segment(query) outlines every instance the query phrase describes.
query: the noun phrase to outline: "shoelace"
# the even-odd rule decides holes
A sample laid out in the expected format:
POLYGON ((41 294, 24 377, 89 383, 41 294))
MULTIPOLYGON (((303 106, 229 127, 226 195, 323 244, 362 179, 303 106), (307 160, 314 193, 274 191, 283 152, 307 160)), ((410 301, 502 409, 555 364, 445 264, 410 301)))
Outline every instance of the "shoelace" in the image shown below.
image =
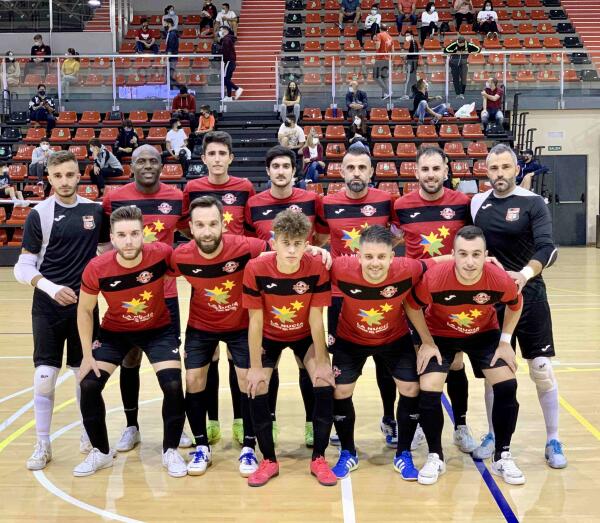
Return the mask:
POLYGON ((414 465, 411 454, 404 451, 401 456, 400 456, 404 462, 406 468, 414 468, 414 465))
POLYGON ((256 456, 252 453, 244 453, 246 454, 241 455, 239 459, 240 462, 245 465, 250 465, 258 462, 256 456))
POLYGON ((194 463, 198 463, 202 460, 200 459, 205 459, 206 461, 206 456, 204 452, 201 450, 197 450, 189 453, 193 457, 193 461, 194 463))
POLYGON ((489 443, 494 441, 494 437, 490 434, 488 432, 481 440, 482 447, 483 446, 487 445, 489 443))
POLYGON ((513 476, 521 475, 521 472, 516 465, 512 458, 508 458, 503 460, 503 470, 510 475, 515 475, 513 476))
POLYGON ((324 457, 319 457, 314 460, 316 465, 318 469, 326 468, 329 469, 329 466, 326 461, 324 457))
POLYGON ((34 447, 34 452, 32 458, 37 459, 42 458, 45 453, 45 452, 44 448, 40 442, 36 442, 35 446, 34 447))
POLYGON ((100 452, 98 449, 93 448, 88 454, 84 461, 89 464, 93 465, 95 463, 97 454, 100 452))
POLYGON ((562 443, 556 440, 553 440, 549 443, 552 449, 555 454, 563 454, 562 443))

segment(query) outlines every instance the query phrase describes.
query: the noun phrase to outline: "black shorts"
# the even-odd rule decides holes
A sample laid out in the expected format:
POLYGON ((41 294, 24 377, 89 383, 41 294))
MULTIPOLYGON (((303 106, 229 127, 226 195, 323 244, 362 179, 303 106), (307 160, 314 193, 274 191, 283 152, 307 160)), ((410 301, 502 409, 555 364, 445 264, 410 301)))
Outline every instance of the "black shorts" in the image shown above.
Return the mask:
POLYGON ((407 319, 412 340, 414 346, 418 347, 421 345, 422 341, 418 332, 414 327, 411 322, 407 319))
MULTIPOLYGON (((482 370, 488 369, 492 368, 490 364, 497 349, 500 337, 500 330, 493 330, 463 338, 453 338, 449 337, 433 336, 435 342, 442 356, 442 365, 438 365, 436 358, 432 358, 423 373, 438 372, 448 373, 455 356, 459 352, 463 352, 468 355, 476 377, 484 377, 482 370)), ((499 359, 493 368, 497 368, 508 365, 504 360, 499 359)))
POLYGON ((335 337, 339 320, 339 316, 342 306, 343 301, 343 297, 336 297, 334 296, 330 305, 327 310, 328 332, 327 345, 330 350, 335 342, 335 337))
POLYGON ((332 349, 333 357, 333 367, 336 384, 350 384, 356 382, 362 373, 363 366, 369 356, 377 357, 394 378, 402 381, 413 382, 419 381, 416 369, 416 354, 411 338, 408 334, 391 343, 375 347, 369 347, 362 345, 358 345, 338 337, 332 349))
POLYGON ((389 60, 376 60, 374 64, 374 73, 373 75, 375 79, 381 78, 386 80, 389 76, 389 60))
POLYGON ((175 297, 165 298, 165 302, 169 311, 171 319, 171 325, 174 333, 177 338, 178 342, 178 348, 181 344, 181 334, 180 315, 178 298, 176 295, 175 297))
POLYGON ((308 336, 300 340, 291 342, 283 341, 275 341, 267 338, 263 338, 262 349, 263 347, 262 358, 262 363, 263 367, 271 368, 275 368, 277 365, 282 352, 286 348, 290 348, 298 359, 303 362, 306 355, 313 342, 311 336, 308 336))
POLYGON ((129 351, 134 348, 139 348, 145 353, 151 364, 167 361, 180 361, 179 350, 176 338, 171 325, 159 328, 140 331, 114 332, 100 328, 98 339, 93 350, 93 357, 98 361, 103 361, 117 365, 120 365, 129 351))
POLYGON ((343 23, 353 23, 356 17, 356 12, 349 14, 349 15, 344 12, 343 13, 343 23))
MULTIPOLYGON (((540 278, 535 278, 528 283, 523 290, 523 309, 512 340, 513 348, 516 348, 516 340, 518 342, 523 358, 529 360, 539 357, 555 357, 551 314, 544 281, 540 278)), ((498 321, 502 325, 504 314, 504 306, 497 307, 498 321)))
POLYGON ((188 326, 186 330, 185 344, 184 348, 185 352, 185 359, 184 361, 186 369, 196 369, 209 365, 217 348, 220 341, 224 342, 232 356, 235 367, 242 369, 249 369, 248 329, 236 331, 224 332, 208 332, 193 328, 188 326))
MULTIPOLYGON (((66 363, 68 367, 75 368, 80 366, 82 358, 82 349, 77 324, 77 304, 64 307, 59 304, 42 291, 35 288, 32 305, 32 328, 34 348, 33 359, 35 367, 43 365, 61 368, 62 364, 65 342, 67 349, 66 363)), ((94 334, 98 332, 99 321, 98 308, 94 312, 94 334)))

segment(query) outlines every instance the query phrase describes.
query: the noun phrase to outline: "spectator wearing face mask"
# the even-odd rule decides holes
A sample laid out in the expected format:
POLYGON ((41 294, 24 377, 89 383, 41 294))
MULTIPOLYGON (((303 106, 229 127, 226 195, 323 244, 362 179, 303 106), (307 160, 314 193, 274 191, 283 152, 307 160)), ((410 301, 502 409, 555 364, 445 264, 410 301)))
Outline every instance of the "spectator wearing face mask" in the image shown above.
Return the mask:
POLYGON ((47 134, 50 135, 51 131, 56 125, 55 108, 55 104, 51 97, 46 96, 46 88, 45 84, 39 84, 37 88, 37 94, 32 97, 29 103, 30 116, 30 120, 35 121, 47 121, 47 134))
POLYGON ((152 37, 151 31, 149 27, 148 19, 143 19, 141 27, 138 31, 136 37, 135 49, 136 53, 140 54, 145 53, 149 53, 158 54, 159 48, 154 37, 152 37))
POLYGON ((356 37, 362 49, 364 47, 363 39, 365 34, 370 34, 371 39, 379 32, 381 23, 381 15, 378 11, 378 5, 374 4, 366 18, 363 27, 357 30, 356 37))
POLYGON ((196 99, 194 95, 189 93, 188 88, 184 85, 179 86, 179 94, 175 96, 172 102, 172 117, 182 120, 189 120, 191 129, 193 129, 197 126, 196 113, 196 99))
POLYGON ((438 29, 439 17, 435 7, 434 2, 428 2, 424 11, 421 16, 420 41, 421 45, 423 45, 426 39, 430 37, 433 37, 438 29))
POLYGON ((8 51, 6 54, 6 65, 7 83, 9 87, 14 87, 20 84, 21 78, 21 70, 20 63, 16 60, 12 51, 8 51))
POLYGON ((456 40, 448 45, 444 50, 444 52, 451 55, 449 66, 451 70, 455 92, 458 98, 464 99, 467 81, 468 69, 468 55, 472 53, 478 53, 482 50, 480 47, 471 42, 467 42, 464 36, 460 35, 456 40))
POLYGON ((117 177, 123 175, 123 167, 117 158, 107 149, 101 143, 98 138, 93 138, 87 143, 91 152, 94 164, 90 176, 91 180, 98 188, 100 195, 104 193, 106 178, 117 177))
POLYGON ((184 176, 186 175, 191 157, 191 152, 187 146, 188 144, 188 138, 186 132, 182 127, 179 119, 175 118, 170 121, 171 127, 166 136, 165 150, 162 154, 164 159, 174 159, 178 160, 182 167, 184 176))
POLYGON ((217 17, 217 9, 211 0, 204 0, 204 4, 202 7, 200 26, 200 30, 201 34, 206 34, 210 32, 214 27, 214 23, 217 17))
POLYGON ((498 20, 498 13, 494 10, 492 2, 489 0, 484 1, 483 9, 477 14, 477 31, 482 34, 485 34, 487 38, 498 38, 499 29, 497 24, 498 20))
POLYGON ((164 14, 162 17, 162 26, 164 30, 164 34, 165 38, 168 31, 167 24, 167 19, 170 19, 172 22, 172 28, 177 31, 179 28, 179 17, 176 13, 175 7, 172 5, 168 5, 164 10, 164 14))
POLYGON ((362 118, 358 116, 354 116, 350 130, 350 135, 349 144, 351 145, 357 142, 361 143, 368 149, 369 146, 368 131, 366 118, 362 118))
POLYGON ((400 98, 406 100, 410 98, 409 94, 409 87, 413 87, 417 80, 417 72, 419 57, 419 47, 416 39, 412 34, 407 32, 405 36, 404 50, 408 52, 405 63, 405 69, 406 79, 404 89, 404 95, 400 98))
POLYGON ((230 9, 230 5, 227 3, 223 3, 222 9, 217 15, 215 22, 215 33, 223 26, 227 26, 232 30, 233 34, 237 33, 238 19, 237 15, 234 11, 230 9))
POLYGON ((43 180, 48 159, 51 153, 49 141, 46 139, 42 139, 39 146, 34 149, 32 153, 32 159, 28 169, 28 174, 30 178, 37 179, 37 184, 43 184, 43 180))
POLYGON ((307 137, 306 144, 302 150, 305 181, 309 183, 318 182, 319 177, 325 173, 325 163, 323 160, 323 149, 319 139, 312 130, 307 137))
POLYGON ((504 116, 502 110, 504 90, 498 86, 498 80, 495 78, 489 78, 485 85, 485 89, 481 92, 483 105, 481 113, 481 120, 483 125, 487 129, 490 120, 501 126, 504 120, 504 116))
POLYGON ((118 136, 113 146, 113 150, 117 159, 122 162, 124 157, 131 156, 133 152, 139 145, 139 138, 133 127, 133 122, 128 119, 124 121, 123 125, 119 130, 118 136))
POLYGON ((533 151, 531 149, 523 150, 522 157, 518 163, 520 170, 516 178, 516 183, 526 190, 531 190, 534 181, 536 176, 546 174, 549 170, 547 167, 542 165, 538 160, 534 159, 533 151))
POLYGON ((358 82, 351 81, 346 96, 346 102, 348 117, 351 118, 358 116, 363 119, 366 119, 368 104, 368 98, 366 92, 358 89, 358 82))
POLYGON ((279 107, 281 121, 284 122, 287 116, 293 114, 297 123, 300 119, 301 101, 301 94, 298 86, 295 81, 290 81, 284 93, 281 105, 279 107))
POLYGON ((9 196, 13 200, 24 200, 22 192, 17 190, 11 185, 11 181, 9 173, 9 165, 2 165, 0 169, 0 196, 9 196))
POLYGON ((31 49, 31 61, 35 63, 49 63, 51 58, 47 58, 51 55, 51 47, 43 43, 43 38, 41 34, 37 34, 33 37, 34 43, 31 49))
POLYGON ((70 93, 70 88, 72 84, 76 84, 78 81, 78 75, 80 68, 80 64, 78 54, 74 48, 69 48, 66 54, 66 59, 62 62, 61 69, 61 82, 63 94, 67 102, 69 101, 70 93))
MULTIPOLYGON (((423 79, 419 79, 416 85, 413 108, 415 117, 419 118, 419 124, 423 124, 425 116, 429 115, 433 118, 432 123, 435 124, 443 117, 449 106, 443 103, 433 107, 432 108, 429 104, 428 83, 423 79)), ((433 100, 441 100, 441 96, 435 96, 433 100)))
POLYGON ((474 10, 473 5, 471 0, 455 0, 453 7, 455 12, 454 15, 456 23, 456 28, 458 32, 463 22, 473 25, 475 19, 474 16, 474 10))
POLYGON ((236 51, 235 47, 236 37, 232 34, 231 28, 224 26, 219 29, 219 35, 221 39, 221 44, 223 59, 225 63, 225 75, 224 82, 226 90, 226 94, 225 101, 232 101, 232 95, 235 91, 235 100, 239 99, 243 92, 243 88, 238 86, 234 83, 232 78, 236 67, 236 51))

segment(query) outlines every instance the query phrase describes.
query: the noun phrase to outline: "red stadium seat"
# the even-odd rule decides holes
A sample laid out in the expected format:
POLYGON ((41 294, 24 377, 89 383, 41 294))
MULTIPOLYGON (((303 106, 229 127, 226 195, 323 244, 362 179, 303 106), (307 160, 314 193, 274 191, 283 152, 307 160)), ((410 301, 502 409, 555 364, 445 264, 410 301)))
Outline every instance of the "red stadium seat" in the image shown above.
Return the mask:
POLYGON ((446 142, 444 146, 444 151, 448 157, 452 159, 459 158, 465 158, 465 153, 461 142, 446 142))
POLYGON ((35 128, 29 128, 26 135, 23 140, 26 143, 31 144, 29 143, 39 144, 40 140, 46 137, 46 129, 41 127, 35 128))
POLYGON ((327 167, 326 176, 329 178, 341 178, 341 170, 342 164, 339 162, 330 162, 327 167))
POLYGON ((168 132, 166 128, 162 127, 151 127, 146 138, 147 141, 153 143, 164 143, 166 139, 167 132, 168 132))
POLYGON ((463 129, 463 138, 483 138, 483 135, 480 124, 464 124, 463 129))
POLYGON ((417 128, 417 132, 416 134, 417 138, 428 139, 434 138, 434 139, 438 137, 436 130, 435 125, 419 125, 417 128))
POLYGON ((563 47, 563 45, 559 38, 555 37, 546 37, 543 41, 543 47, 549 49, 559 49, 563 47))
POLYGON ((181 164, 164 164, 160 176, 162 179, 173 180, 180 180, 183 176, 183 170, 181 164))
POLYGON ((508 37, 510 38, 505 38, 503 42, 504 48, 509 49, 520 49, 523 47, 519 38, 513 37, 508 37))
POLYGON ((147 123, 148 119, 148 113, 145 111, 141 111, 135 110, 137 111, 131 111, 129 114, 129 118, 135 126, 136 125, 143 124, 147 123))
POLYGON ((379 122, 385 123, 389 121, 389 117, 388 114, 387 109, 383 108, 374 108, 370 110, 369 116, 369 120, 374 123, 379 122))
POLYGON ((12 213, 10 218, 5 222, 8 224, 24 224, 28 215, 31 211, 31 207, 13 207, 12 213))
POLYGON ((474 162, 473 171, 473 175, 477 177, 487 177, 488 173, 486 164, 484 160, 478 160, 474 162))
POLYGON ((50 143, 65 143, 71 140, 71 134, 70 129, 60 128, 55 128, 52 132, 50 138, 50 143))
POLYGON ((345 185, 345 184, 340 182, 336 182, 334 183, 329 183, 327 187, 327 194, 334 194, 344 189, 345 185))
POLYGON ((150 123, 156 125, 170 124, 171 117, 171 113, 167 110, 157 110, 153 112, 152 117, 150 123))
POLYGON ((375 173, 376 177, 397 177, 398 175, 397 168, 395 162, 386 161, 384 162, 378 162, 377 164, 375 173))
POLYGON ((69 152, 73 153, 78 161, 82 161, 87 159, 88 158, 88 154, 87 147, 82 145, 73 145, 69 146, 69 152))
POLYGON ((320 139, 322 139, 324 135, 323 136, 323 132, 322 127, 317 125, 318 126, 304 126, 303 129, 306 136, 311 133, 311 131, 320 139))
POLYGON ((371 139, 376 140, 391 140, 392 136, 389 125, 373 125, 371 128, 371 139))
POLYGON ((373 145, 373 157, 378 158, 389 158, 394 156, 394 153, 392 144, 387 142, 383 143, 379 142, 373 145))
POLYGON ((405 195, 411 192, 415 191, 419 189, 419 183, 417 182, 407 182, 403 184, 403 188, 402 189, 403 195, 405 195))
POLYGON ((343 110, 339 108, 337 110, 337 114, 334 118, 334 110, 331 108, 327 108, 325 112, 325 118, 324 116, 325 121, 343 121, 344 117, 343 110))
POLYGON ((99 138, 102 143, 107 144, 112 144, 117 140, 118 136, 118 129, 114 127, 103 127, 100 131, 99 138))
POLYGON ((33 149, 34 151, 35 146, 31 145, 18 145, 17 152, 14 158, 15 161, 31 161, 32 155, 33 149))
POLYGON ((346 151, 346 146, 342 143, 328 143, 326 148, 325 155, 326 159, 342 159, 346 151))
POLYGON ((403 159, 408 158, 412 159, 416 158, 417 150, 415 143, 407 142, 398 143, 396 150, 396 156, 403 159))
POLYGON ((539 39, 540 38, 534 37, 526 37, 523 42, 523 46, 527 49, 538 49, 542 48, 542 44, 539 39))
POLYGON ((412 125, 396 125, 394 128, 394 132, 393 137, 397 139, 414 139, 414 134, 412 125))
POLYGON ((467 161, 458 161, 452 162, 450 164, 451 171, 453 176, 462 177, 472 176, 471 175, 469 164, 467 161))
POLYGON ((447 139, 459 139, 461 136, 457 125, 453 124, 445 124, 440 127, 439 134, 440 138, 447 139))
POLYGON ((485 142, 470 142, 467 148, 467 156, 473 158, 486 158, 488 154, 488 148, 485 142))
POLYGON ((89 184, 79 184, 77 191, 78 195, 83 196, 81 197, 87 198, 93 201, 97 200, 99 196, 99 192, 97 186, 89 184))
POLYGON ((346 136, 344 131, 344 127, 340 125, 328 125, 326 131, 325 138, 330 141, 346 141, 346 136))
POLYGON ((80 120, 80 125, 87 126, 94 126, 99 124, 101 119, 99 111, 84 111, 80 120))
POLYGON ((319 108, 304 108, 302 116, 303 121, 308 121, 313 122, 322 121, 322 116, 321 109, 319 108))
MULTIPOLYGON (((23 164, 14 164, 9 166, 9 176, 12 182, 17 182, 24 181, 28 175, 27 166, 23 164)), ((31 153, 30 156, 31 159, 31 153)), ((23 146, 26 147, 28 146, 23 146)))
POLYGON ((78 143, 87 143, 90 139, 95 137, 95 133, 93 128, 80 127, 76 130, 76 134, 73 138, 73 142, 78 143))
POLYGON ((394 199, 399 197, 400 193, 399 186, 397 182, 380 182, 378 186, 379 190, 385 191, 391 194, 394 198, 394 199))
POLYGON ((414 177, 416 172, 416 162, 408 162, 406 161, 401 163, 400 170, 400 176, 403 177, 414 177))
POLYGON ((391 118, 390 118, 392 122, 411 122, 411 117, 409 111, 405 108, 394 108, 391 112, 391 118))
POLYGON ((77 113, 73 111, 64 111, 60 112, 56 121, 57 126, 62 127, 71 127, 77 123, 77 113))

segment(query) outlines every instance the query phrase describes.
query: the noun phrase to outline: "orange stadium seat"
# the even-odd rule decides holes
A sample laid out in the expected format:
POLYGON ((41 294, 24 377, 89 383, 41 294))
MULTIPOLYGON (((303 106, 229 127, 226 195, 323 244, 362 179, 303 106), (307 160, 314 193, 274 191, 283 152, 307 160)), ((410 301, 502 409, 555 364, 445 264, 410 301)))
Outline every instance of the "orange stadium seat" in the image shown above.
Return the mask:
POLYGON ((416 137, 419 138, 426 139, 437 138, 438 136, 436 130, 435 125, 425 124, 427 125, 418 125, 417 130, 416 137))
POLYGON ((99 124, 101 119, 99 111, 83 111, 80 121, 80 125, 89 126, 94 126, 99 124))
POLYGON ((328 143, 326 148, 325 155, 327 159, 342 159, 346 151, 346 146, 342 143, 328 143))
POLYGON ((484 136, 481 129, 481 125, 477 123, 478 124, 464 124, 463 129, 463 138, 483 138, 484 136))
POLYGON ((396 150, 396 156, 403 159, 408 158, 412 159, 416 158, 417 150, 415 143, 409 142, 402 142, 398 144, 396 150))
POLYGON ((73 111, 64 111, 60 112, 56 121, 57 126, 62 127, 60 126, 69 127, 75 125, 77 122, 77 113, 73 111))
POLYGON ((400 194, 399 186, 397 182, 380 182, 378 186, 379 190, 385 191, 391 194, 394 199, 399 198, 400 194))
POLYGON ((464 177, 471 176, 471 173, 468 161, 457 161, 455 162, 451 162, 450 165, 451 171, 454 176, 460 177, 464 177))
POLYGON ((370 110, 369 117, 370 122, 388 122, 389 120, 387 109, 383 108, 374 108, 370 110))
POLYGON ((339 162, 330 162, 327 167, 326 176, 329 178, 341 178, 341 168, 342 164, 339 162))
POLYGON ((81 127, 76 130, 75 136, 73 138, 73 142, 78 143, 87 143, 90 139, 95 137, 95 133, 93 128, 81 127))
POLYGON ((466 156, 461 142, 446 142, 444 146, 444 151, 448 157, 452 159, 459 158, 463 158, 466 156))
POLYGON ((32 155, 33 149, 34 151, 35 146, 31 145, 18 145, 17 152, 13 160, 20 161, 31 161, 32 155))
POLYGON ((394 153, 392 144, 387 142, 382 143, 378 142, 373 145, 373 157, 378 158, 389 158, 394 156, 394 153))
POLYGON ((345 141, 346 137, 344 127, 340 125, 330 125, 326 127, 325 139, 332 141, 345 141))
POLYGON ((160 177, 163 179, 174 180, 180 180, 183 176, 183 170, 181 164, 165 164, 162 169, 160 177))
POLYGON ((99 198, 99 192, 97 186, 89 184, 79 184, 77 191, 78 195, 91 200, 94 201, 99 198))
POLYGON ((394 130, 393 137, 397 139, 414 139, 414 134, 412 125, 395 125, 394 130))
POLYGON ((107 144, 112 144, 117 140, 118 136, 118 129, 114 127, 103 127, 100 131, 99 138, 102 143, 107 144))
POLYGON ((312 122, 315 121, 322 121, 322 116, 321 109, 319 108, 304 108, 303 112, 302 117, 303 120, 312 122))
POLYGON ((391 140, 392 136, 389 125, 373 125, 371 128, 371 138, 374 140, 391 140))
POLYGON ((50 138, 50 143, 65 143, 71 140, 71 134, 70 129, 60 128, 55 128, 52 132, 50 138))
POLYGON ((457 125, 453 124, 445 124, 440 127, 439 138, 450 139, 459 139, 461 136, 457 125))
POLYGON ((343 121, 344 117, 343 110, 340 108, 337 109, 337 114, 334 118, 334 111, 332 107, 326 109, 324 117, 325 121, 343 121))
POLYGON ((375 175, 378 177, 397 177, 398 175, 397 168, 395 162, 385 161, 387 162, 378 162, 376 168, 375 175))
POLYGON ((488 172, 485 160, 478 160, 474 162, 473 171, 473 175, 477 177, 487 177, 488 172))
POLYGON ((69 146, 69 152, 73 153, 78 161, 82 161, 87 159, 88 158, 88 154, 87 147, 82 145, 73 145, 69 146))
POLYGON ((391 116, 390 118, 392 122, 410 122, 411 118, 409 110, 405 108, 394 108, 391 112, 391 116))
POLYGON ((400 176, 403 177, 414 177, 416 172, 416 162, 413 162, 405 161, 401 163, 400 170, 400 176))
POLYGON ((312 130, 316 136, 320 139, 322 139, 324 135, 323 136, 323 132, 322 127, 317 125, 318 126, 304 126, 303 130, 304 130, 306 137, 312 130))
POLYGON ((29 144, 32 143, 39 144, 40 140, 46 137, 46 129, 41 127, 35 128, 29 128, 26 135, 23 139, 24 142, 29 144))
POLYGON ((9 175, 12 181, 17 182, 24 181, 28 175, 27 166, 23 164, 14 164, 9 166, 9 175))
POLYGON ((334 183, 329 183, 327 187, 327 194, 334 194, 344 189, 345 183, 336 182, 334 183))
POLYGON ((151 127, 146 138, 147 141, 153 143, 164 143, 166 139, 167 132, 168 132, 166 128, 162 127, 151 127))
POLYGON ((31 211, 31 207, 14 207, 12 211, 11 217, 5 222, 8 224, 24 224, 28 215, 31 211))
POLYGON ((403 184, 402 191, 403 195, 405 195, 411 192, 415 191, 419 189, 419 185, 418 182, 407 182, 403 184))
POLYGON ((474 158, 486 158, 488 154, 488 148, 485 142, 470 142, 467 148, 467 156, 474 158))

